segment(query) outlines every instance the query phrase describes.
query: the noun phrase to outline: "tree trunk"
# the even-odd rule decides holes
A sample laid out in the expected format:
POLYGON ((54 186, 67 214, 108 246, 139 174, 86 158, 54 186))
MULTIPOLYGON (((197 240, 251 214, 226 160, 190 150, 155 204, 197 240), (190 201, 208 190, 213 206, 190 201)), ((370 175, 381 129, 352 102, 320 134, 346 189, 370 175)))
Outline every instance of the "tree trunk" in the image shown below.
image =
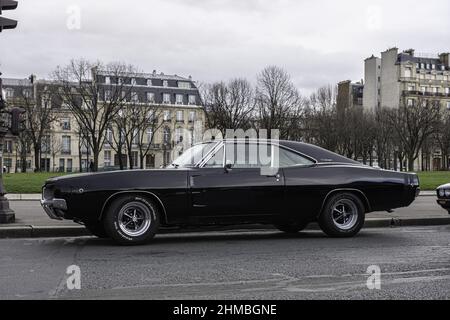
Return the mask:
POLYGON ((415 160, 413 156, 409 156, 408 159, 408 171, 413 172, 414 170, 414 160, 415 160))
POLYGON ((34 147, 34 157, 35 167, 35 171, 38 172, 40 171, 40 153, 41 149, 39 145, 35 144, 34 147))

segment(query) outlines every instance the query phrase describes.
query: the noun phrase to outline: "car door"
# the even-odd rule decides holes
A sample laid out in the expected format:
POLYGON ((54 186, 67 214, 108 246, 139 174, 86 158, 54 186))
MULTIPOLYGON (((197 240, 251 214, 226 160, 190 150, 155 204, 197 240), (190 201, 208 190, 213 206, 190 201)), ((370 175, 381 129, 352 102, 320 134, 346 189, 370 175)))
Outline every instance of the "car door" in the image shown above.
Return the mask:
POLYGON ((258 147, 250 146, 250 143, 240 142, 227 142, 222 145, 203 166, 190 172, 190 187, 192 198, 192 212, 194 216, 203 217, 223 216, 228 217, 259 217, 276 215, 280 213, 284 195, 284 177, 281 170, 263 170, 264 166, 271 166, 267 162, 263 163, 258 155, 251 155, 256 149, 259 154, 258 147), (224 168, 227 163, 229 168, 224 168))

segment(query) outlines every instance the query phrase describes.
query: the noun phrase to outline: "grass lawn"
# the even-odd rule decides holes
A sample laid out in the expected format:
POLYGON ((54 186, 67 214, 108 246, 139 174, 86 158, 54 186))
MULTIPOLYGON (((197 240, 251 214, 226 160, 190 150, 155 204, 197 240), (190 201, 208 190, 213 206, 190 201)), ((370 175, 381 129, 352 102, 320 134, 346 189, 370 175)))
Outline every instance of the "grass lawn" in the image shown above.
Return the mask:
POLYGON ((434 190, 439 186, 443 184, 450 183, 450 171, 435 171, 433 172, 419 172, 418 174, 420 181, 420 185, 422 190, 434 190))
POLYGON ((64 175, 64 173, 15 173, 11 174, 3 174, 3 180, 5 188, 8 193, 41 193, 41 189, 44 183, 47 179, 52 177, 64 175))
MULTIPOLYGON (((4 185, 8 193, 41 193, 41 188, 47 178, 64 175, 64 173, 16 173, 14 174, 3 174, 4 185)), ((446 172, 420 172, 418 173, 422 190, 435 190, 438 186, 446 183, 450 183, 450 171, 446 172)))

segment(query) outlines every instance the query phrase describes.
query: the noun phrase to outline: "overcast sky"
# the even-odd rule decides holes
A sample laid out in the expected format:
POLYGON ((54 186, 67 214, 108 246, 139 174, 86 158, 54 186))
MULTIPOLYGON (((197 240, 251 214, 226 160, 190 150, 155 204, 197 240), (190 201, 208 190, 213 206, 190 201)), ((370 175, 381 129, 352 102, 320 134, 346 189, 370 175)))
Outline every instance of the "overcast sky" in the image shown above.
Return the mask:
POLYGON ((57 65, 64 65, 72 58, 83 57, 106 62, 121 61, 133 64, 147 72, 157 71, 185 76, 192 75, 195 80, 202 82, 225 80, 235 77, 245 77, 254 82, 258 72, 267 65, 279 65, 287 70, 300 90, 306 95, 321 85, 333 84, 345 79, 360 80, 363 76, 363 59, 395 46, 403 50, 412 47, 418 52, 435 53, 450 51, 450 0, 417 1, 413 0, 374 0, 370 1, 352 0, 164 0, 19 0, 19 8, 14 11, 4 11, 3 16, 19 20, 18 29, 0 32, 0 69, 6 77, 26 77, 32 73, 41 78, 46 78, 57 65), (76 19, 79 11, 81 20, 76 19))

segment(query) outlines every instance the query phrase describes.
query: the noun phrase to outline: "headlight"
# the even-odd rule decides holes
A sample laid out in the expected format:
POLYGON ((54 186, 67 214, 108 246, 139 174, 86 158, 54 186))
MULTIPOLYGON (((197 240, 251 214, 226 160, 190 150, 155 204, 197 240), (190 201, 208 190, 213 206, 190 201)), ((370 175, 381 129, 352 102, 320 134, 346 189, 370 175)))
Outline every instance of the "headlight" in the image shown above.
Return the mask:
POLYGON ((443 189, 439 189, 439 195, 440 197, 444 197, 445 195, 445 190, 443 189))
POLYGON ((446 189, 444 192, 445 196, 446 197, 450 197, 450 189, 446 189))

